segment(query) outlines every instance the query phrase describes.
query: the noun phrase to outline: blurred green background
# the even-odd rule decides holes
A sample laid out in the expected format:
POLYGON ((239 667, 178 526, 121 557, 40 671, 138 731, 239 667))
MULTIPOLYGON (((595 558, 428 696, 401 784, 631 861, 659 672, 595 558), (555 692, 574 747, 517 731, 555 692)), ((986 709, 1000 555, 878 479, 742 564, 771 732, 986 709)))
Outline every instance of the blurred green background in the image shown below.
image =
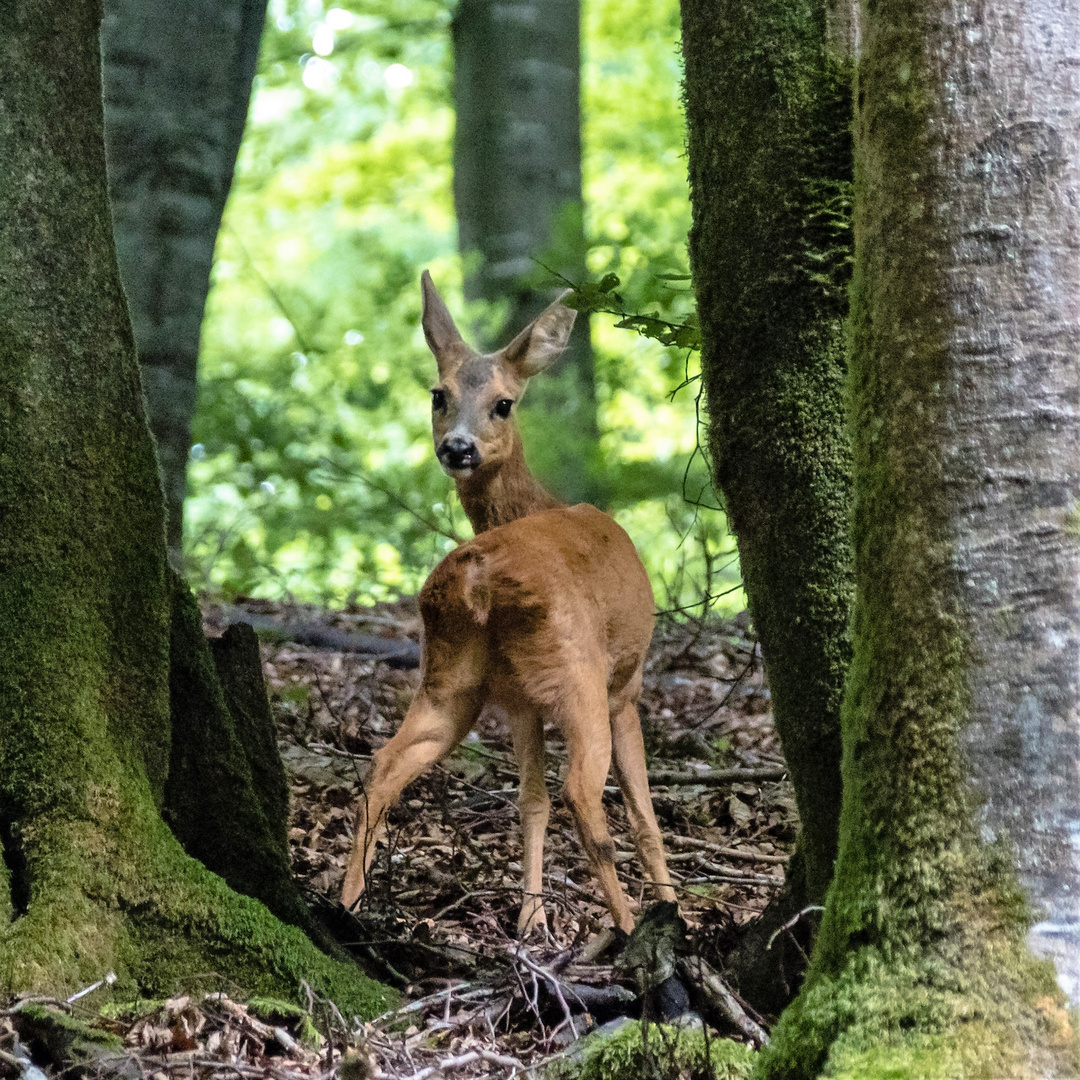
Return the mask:
MULTIPOLYGON (((375 0, 325 7, 321 0, 271 0, 251 110, 217 251, 200 357, 200 390, 185 512, 185 556, 192 585, 215 594, 279 597, 336 605, 373 602, 416 591, 434 564, 471 530, 431 447, 428 402, 435 368, 420 331, 419 272, 427 266, 462 325, 495 325, 502 313, 464 302, 451 190, 452 134, 450 6, 437 0, 375 0)), ((587 265, 592 280, 617 273, 622 309, 680 321, 692 312, 684 243, 691 218, 685 167, 677 0, 586 0, 582 28, 582 92, 587 265)), ((653 579, 658 606, 700 614, 706 592, 724 613, 744 607, 733 543, 715 502, 698 442, 697 354, 661 346, 597 313, 592 318, 603 476, 610 510, 636 541, 653 579)), ((554 434, 539 423, 525 433, 526 451, 554 434)))

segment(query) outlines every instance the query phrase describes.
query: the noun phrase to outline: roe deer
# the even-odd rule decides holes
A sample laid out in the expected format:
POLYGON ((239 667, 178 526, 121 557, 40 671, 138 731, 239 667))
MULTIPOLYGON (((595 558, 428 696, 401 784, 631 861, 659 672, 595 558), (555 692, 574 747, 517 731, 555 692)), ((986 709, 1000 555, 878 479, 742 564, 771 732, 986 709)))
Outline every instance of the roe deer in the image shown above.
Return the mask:
POLYGON ((397 734, 375 754, 366 792, 357 807, 355 840, 343 887, 342 904, 353 908, 362 892, 385 816, 405 786, 454 749, 470 731, 484 705, 500 706, 507 714, 520 775, 519 807, 524 841, 524 899, 517 926, 520 936, 547 924, 542 895, 543 844, 550 806, 545 784, 544 719, 552 719, 564 736, 568 759, 564 791, 590 865, 616 926, 627 933, 634 927, 630 907, 618 881, 602 797, 612 758, 644 874, 662 899, 675 901, 649 790, 637 702, 642 688, 642 668, 653 627, 653 596, 646 572, 629 537, 610 517, 589 505, 564 506, 547 493, 529 473, 513 413, 529 378, 548 367, 565 348, 577 313, 557 301, 499 352, 482 356, 466 345, 426 271, 422 277, 424 335, 437 361, 439 382, 432 392, 435 454, 455 485, 477 536, 448 555, 433 571, 418 596, 424 626, 422 683, 397 734))

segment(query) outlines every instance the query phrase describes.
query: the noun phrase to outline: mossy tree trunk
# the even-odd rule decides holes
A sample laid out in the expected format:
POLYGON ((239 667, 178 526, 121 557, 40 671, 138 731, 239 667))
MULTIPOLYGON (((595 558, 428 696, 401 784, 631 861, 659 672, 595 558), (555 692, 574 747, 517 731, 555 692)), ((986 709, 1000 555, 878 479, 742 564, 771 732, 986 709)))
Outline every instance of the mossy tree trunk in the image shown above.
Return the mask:
POLYGON ((169 560, 179 570, 182 556, 182 518, 191 423, 196 403, 199 340, 215 244, 244 128, 267 0, 106 0, 102 29, 107 155, 118 261, 132 319, 152 432, 155 437, 166 498, 169 560))
POLYGON ((231 626, 222 637, 208 641, 203 634, 201 613, 189 587, 171 568, 168 575, 171 607, 169 661, 171 749, 161 808, 163 817, 186 852, 221 877, 234 889, 261 901, 280 919, 299 927, 326 946, 334 948, 322 927, 314 922, 292 876, 287 835, 288 801, 287 777, 277 749, 274 724, 262 675, 258 641, 253 629, 244 623, 231 626))
POLYGON ((170 753, 170 601, 161 488, 141 392, 136 356, 114 253, 105 172, 97 3, 16 0, 0 9, 0 141, 0 305, 6 324, 0 343, 0 833, 4 868, 0 881, 0 986, 61 994, 115 969, 120 994, 172 992, 200 973, 215 972, 253 990, 297 995, 301 978, 356 1012, 378 1007, 380 989, 349 966, 326 958, 297 928, 282 925, 258 902, 235 893, 183 850, 158 812, 167 787, 170 753))
MULTIPOLYGON (((851 106, 849 44, 833 40, 824 0, 682 0, 689 163, 693 220, 688 246, 703 336, 702 359, 714 476, 737 539, 744 583, 770 683, 775 719, 795 788, 803 828, 785 894, 734 957, 741 990, 770 1012, 785 1002, 784 980, 770 961, 783 953, 784 937, 765 958, 761 951, 777 925, 806 905, 822 902, 833 872, 840 808, 840 702, 850 648, 851 557, 848 536, 850 460, 842 400, 845 371, 844 317, 850 264, 851 106)), ((798 950, 789 950, 788 979, 799 975, 798 950)))
POLYGON ((1075 840, 1080 808, 1080 542, 1076 527, 1080 477, 1080 94, 1080 4, 1016 0, 971 7, 938 0, 883 0, 865 7, 856 122, 856 265, 853 289, 851 406, 854 423, 856 600, 853 662, 844 708, 844 802, 836 877, 803 992, 779 1024, 761 1072, 770 1077, 1075 1076, 1076 1045, 1051 968, 1031 955, 1057 957, 1062 985, 1076 998, 1080 935, 1080 856, 1075 840), (1019 883, 1035 902, 1037 922, 1031 928, 1019 883))
MULTIPOLYGON (((580 89, 580 0, 461 0, 453 20, 455 133, 454 154, 454 197, 459 229, 459 247, 466 263, 465 297, 508 303, 505 320, 485 337, 484 348, 500 348, 552 300, 552 278, 537 261, 577 283, 585 277, 585 249, 582 197, 580 89)), ((522 417, 531 464, 554 491, 569 502, 598 501, 596 397, 588 318, 580 316, 558 369, 530 387, 522 417), (552 438, 552 418, 557 418, 558 435, 552 438)))

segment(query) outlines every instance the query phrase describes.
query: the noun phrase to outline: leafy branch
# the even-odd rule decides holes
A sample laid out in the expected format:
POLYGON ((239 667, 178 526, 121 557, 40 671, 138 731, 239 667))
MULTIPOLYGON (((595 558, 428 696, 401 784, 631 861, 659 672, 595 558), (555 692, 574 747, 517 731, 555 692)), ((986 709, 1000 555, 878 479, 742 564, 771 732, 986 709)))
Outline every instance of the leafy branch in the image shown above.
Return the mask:
MULTIPOLYGON (((623 297, 616 291, 621 282, 616 274, 608 273, 598 282, 576 283, 547 267, 543 267, 574 291, 563 301, 566 305, 584 314, 603 313, 618 317, 616 327, 634 330, 642 336, 658 341, 661 345, 694 351, 701 349, 701 332, 696 313, 690 313, 682 323, 663 319, 657 314, 627 312, 623 307, 623 297)), ((689 280, 690 276, 682 274, 660 274, 662 280, 682 281, 689 280)))

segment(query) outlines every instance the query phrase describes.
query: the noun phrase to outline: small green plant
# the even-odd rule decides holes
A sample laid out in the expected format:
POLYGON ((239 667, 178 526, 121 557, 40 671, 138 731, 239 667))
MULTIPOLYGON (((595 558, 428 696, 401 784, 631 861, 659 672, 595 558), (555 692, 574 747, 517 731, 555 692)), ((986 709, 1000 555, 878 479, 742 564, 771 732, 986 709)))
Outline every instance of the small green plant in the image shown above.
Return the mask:
POLYGON ((641 1021, 629 1021, 612 1034, 590 1036, 579 1053, 557 1061, 547 1068, 546 1080, 620 1080, 629 1076, 646 1080, 746 1080, 750 1075, 755 1053, 747 1046, 723 1038, 708 1038, 704 1028, 663 1024, 647 1024, 647 1039, 643 1039, 641 1021))
POLYGON ((304 684, 298 683, 283 688, 279 693, 280 700, 284 703, 290 704, 302 707, 308 703, 311 691, 310 687, 304 684))
POLYGON ((716 767, 723 767, 731 763, 733 755, 733 749, 731 741, 727 737, 719 736, 710 741, 709 763, 716 767))

